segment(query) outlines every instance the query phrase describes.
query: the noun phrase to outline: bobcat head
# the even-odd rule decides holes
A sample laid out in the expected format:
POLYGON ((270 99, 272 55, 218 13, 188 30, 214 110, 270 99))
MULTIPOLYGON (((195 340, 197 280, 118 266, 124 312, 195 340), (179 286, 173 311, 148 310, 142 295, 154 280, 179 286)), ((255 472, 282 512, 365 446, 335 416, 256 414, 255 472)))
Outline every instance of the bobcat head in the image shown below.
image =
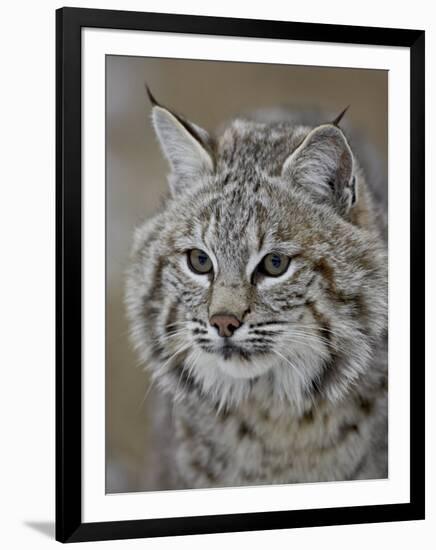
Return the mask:
POLYGON ((360 167, 337 120, 314 127, 296 126, 286 123, 260 123, 253 120, 233 119, 221 134, 213 136, 195 124, 157 103, 152 94, 152 121, 163 152, 169 164, 169 196, 162 211, 136 230, 125 299, 134 343, 143 362, 148 365, 160 387, 178 397, 195 392, 221 406, 232 406, 249 396, 255 386, 265 399, 279 398, 300 407, 316 398, 337 400, 366 373, 374 346, 387 328, 387 253, 374 221, 371 199, 360 167))

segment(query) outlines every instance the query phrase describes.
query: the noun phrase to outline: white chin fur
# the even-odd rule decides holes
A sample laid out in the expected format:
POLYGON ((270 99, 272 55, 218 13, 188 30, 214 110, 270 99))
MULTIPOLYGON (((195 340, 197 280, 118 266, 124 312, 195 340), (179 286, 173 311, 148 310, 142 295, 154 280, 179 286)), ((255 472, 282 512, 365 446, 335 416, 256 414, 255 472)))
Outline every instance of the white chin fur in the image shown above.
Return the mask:
POLYGON ((318 360, 307 368, 298 369, 290 364, 288 360, 283 361, 274 355, 266 355, 255 357, 250 361, 245 361, 235 356, 226 360, 217 354, 209 353, 202 350, 198 351, 193 348, 188 354, 187 359, 188 371, 201 386, 204 393, 209 395, 219 403, 219 407, 241 403, 246 397, 250 386, 247 382, 251 379, 259 378, 258 390, 262 392, 263 397, 268 400, 272 397, 286 400, 292 403, 300 410, 303 405, 303 392, 306 382, 310 382, 310 376, 306 378, 305 373, 316 371, 323 362, 318 360), (273 373, 271 381, 267 383, 266 373, 273 373), (261 383, 263 379, 265 383, 261 383))
POLYGON ((278 362, 273 357, 263 356, 257 359, 250 360, 245 360, 236 356, 236 355, 228 359, 225 359, 219 355, 210 353, 212 354, 207 354, 207 361, 211 369, 217 369, 229 377, 237 379, 248 379, 257 377, 263 375, 278 362))

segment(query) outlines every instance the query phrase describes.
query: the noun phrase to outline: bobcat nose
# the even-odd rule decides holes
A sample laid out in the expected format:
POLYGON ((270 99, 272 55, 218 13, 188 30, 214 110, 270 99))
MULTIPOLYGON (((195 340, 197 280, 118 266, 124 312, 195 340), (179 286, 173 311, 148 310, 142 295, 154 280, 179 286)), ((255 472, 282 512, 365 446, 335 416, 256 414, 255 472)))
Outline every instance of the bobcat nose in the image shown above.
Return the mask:
POLYGON ((210 325, 215 327, 221 337, 228 337, 232 336, 236 329, 240 327, 241 323, 234 315, 230 314, 214 314, 209 320, 210 325))

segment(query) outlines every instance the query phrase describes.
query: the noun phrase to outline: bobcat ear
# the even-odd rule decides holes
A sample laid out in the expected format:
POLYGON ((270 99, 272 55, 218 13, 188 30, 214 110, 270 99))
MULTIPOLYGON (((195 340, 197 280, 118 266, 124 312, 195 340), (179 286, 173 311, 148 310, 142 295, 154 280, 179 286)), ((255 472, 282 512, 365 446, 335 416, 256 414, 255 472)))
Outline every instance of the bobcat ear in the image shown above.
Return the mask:
POLYGON ((311 131, 297 148, 286 160, 282 169, 282 176, 293 184, 304 188, 311 192, 317 200, 329 202, 343 215, 356 203, 356 180, 353 174, 353 155, 343 132, 333 124, 327 124, 318 127, 311 131))
POLYGON ((175 194, 196 182, 192 182, 200 176, 212 173, 214 169, 214 164, 212 152, 212 143, 211 139, 206 131, 160 105, 156 101, 147 88, 150 99, 153 103, 152 116, 152 122, 163 152, 169 162, 172 173, 169 179, 172 193, 175 194))

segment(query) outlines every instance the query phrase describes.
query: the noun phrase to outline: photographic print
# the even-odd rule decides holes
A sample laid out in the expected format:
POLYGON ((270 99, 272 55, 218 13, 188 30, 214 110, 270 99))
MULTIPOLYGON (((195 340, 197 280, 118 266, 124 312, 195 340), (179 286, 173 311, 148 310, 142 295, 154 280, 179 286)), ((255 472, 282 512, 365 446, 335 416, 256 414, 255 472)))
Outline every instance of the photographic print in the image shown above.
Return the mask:
POLYGON ((67 8, 57 10, 57 151, 56 158, 57 202, 56 539, 67 542, 423 519, 424 505, 424 31, 67 8))
POLYGON ((385 478, 388 474, 387 279, 387 147, 388 71, 107 56, 107 107, 107 492, 141 491, 385 478))

